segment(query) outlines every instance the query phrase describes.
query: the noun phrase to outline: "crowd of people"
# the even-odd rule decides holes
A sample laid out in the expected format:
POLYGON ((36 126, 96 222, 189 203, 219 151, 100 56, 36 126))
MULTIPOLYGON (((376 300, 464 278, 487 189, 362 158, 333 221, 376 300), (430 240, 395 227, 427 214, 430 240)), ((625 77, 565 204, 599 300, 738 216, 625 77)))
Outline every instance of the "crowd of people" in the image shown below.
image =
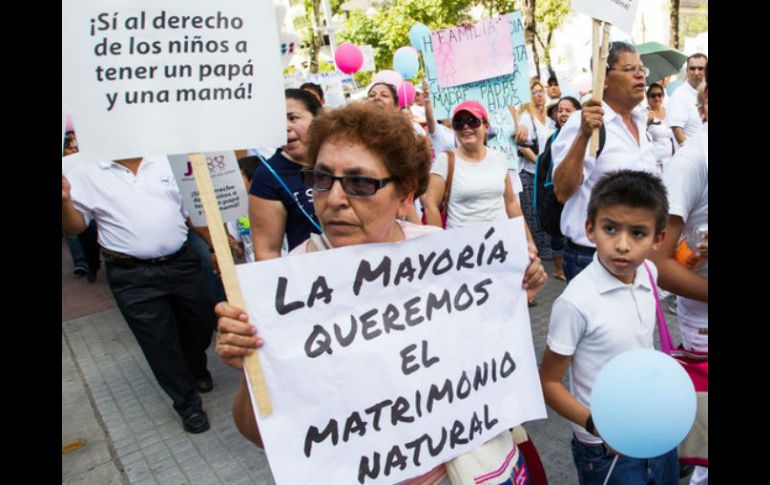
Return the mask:
MULTIPOLYGON (((323 90, 312 82, 286 92, 287 142, 268 159, 242 166, 249 189, 248 213, 255 259, 259 261, 360 244, 392 242, 501 219, 524 216, 529 262, 522 284, 531 307, 548 279, 541 260, 553 261, 553 277, 568 284, 553 306, 540 374, 546 404, 573 424, 572 452, 581 484, 603 483, 612 465, 610 484, 677 484, 681 475, 676 450, 648 460, 619 455, 603 441, 591 415, 591 387, 602 365, 626 350, 652 347, 656 315, 654 293, 662 289, 678 296, 678 315, 683 349, 708 352, 708 302, 707 237, 694 248, 702 261, 693 269, 676 258, 680 240, 708 221, 708 95, 706 55, 696 53, 687 60, 687 80, 667 102, 663 84, 646 80, 647 71, 633 45, 614 41, 609 50, 603 99, 583 102, 561 95, 557 79, 530 82, 531 102, 509 109, 517 124, 514 139, 519 149, 514 171, 505 153, 489 147, 490 116, 479 99, 458 103, 449 119, 436 120, 427 83, 422 84, 415 106, 399 109, 397 88, 387 83, 371 85, 367 99, 336 109, 324 108, 323 90), (563 209, 558 231, 546 231, 539 223, 535 206, 536 164, 545 153, 552 157, 553 190, 563 209), (588 149, 593 130, 600 130, 602 140, 596 157, 588 149), (568 388, 562 384, 565 372, 570 376, 568 388), (651 285, 648 270, 659 285, 651 285)), ((62 230, 69 235, 81 234, 92 223, 97 231, 108 283, 155 376, 181 418, 184 429, 196 434, 210 427, 199 394, 214 388, 204 353, 215 333, 217 355, 228 365, 241 370, 244 357, 266 343, 258 334, 259 323, 202 284, 213 271, 204 269, 211 241, 207 229, 191 225, 166 157, 147 157, 78 165, 62 178, 62 230), (189 242, 192 233, 209 245, 197 252, 189 242)), ((233 417, 241 434, 263 447, 244 376, 234 401, 233 417)), ((509 433, 500 438, 517 459, 495 464, 499 483, 520 483, 516 463, 523 459, 509 433)), ((449 462, 408 484, 449 484, 449 462)), ((691 483, 707 483, 707 468, 698 468, 691 483)))

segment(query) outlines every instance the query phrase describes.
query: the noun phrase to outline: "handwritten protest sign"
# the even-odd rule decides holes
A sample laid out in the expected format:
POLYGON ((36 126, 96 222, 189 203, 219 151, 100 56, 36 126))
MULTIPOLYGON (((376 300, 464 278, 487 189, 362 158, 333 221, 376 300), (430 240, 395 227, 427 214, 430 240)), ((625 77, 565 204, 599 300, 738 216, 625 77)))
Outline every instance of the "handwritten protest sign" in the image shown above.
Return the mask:
POLYGON ((159 154, 205 152, 263 145, 276 146, 285 142, 285 109, 282 89, 280 52, 273 3, 242 0, 205 1, 201 0, 114 0, 107 5, 101 0, 71 0, 62 12, 62 40, 63 88, 78 126, 78 137, 82 158, 90 160, 107 160, 159 154), (266 122, 255 123, 255 112, 266 122))
POLYGON ((498 135, 489 142, 489 146, 506 153, 511 169, 518 168, 518 157, 512 136, 515 127, 507 106, 516 106, 530 101, 529 76, 522 18, 520 11, 503 15, 507 20, 512 43, 513 61, 507 69, 507 75, 443 89, 439 84, 435 58, 436 56, 432 38, 426 35, 422 38, 421 49, 435 115, 436 119, 450 118, 454 107, 466 100, 477 100, 487 109, 491 124, 498 135))
POLYGON ((529 261, 522 217, 484 225, 436 233, 393 244, 368 244, 237 266, 249 314, 266 343, 262 350, 264 370, 274 409, 268 418, 257 417, 271 469, 278 484, 318 482, 329 483, 391 484, 417 475, 475 448, 518 423, 546 417, 538 375, 522 278, 529 261))
POLYGON ((608 22, 619 29, 628 34, 632 34, 633 23, 640 0, 571 0, 572 9, 590 16, 595 19, 608 22))
POLYGON ((512 73, 513 59, 513 51, 507 18, 503 17, 483 20, 471 28, 458 27, 433 31, 431 37, 436 63, 439 85, 444 88, 505 75, 512 73))
MULTIPOLYGON (((207 153, 205 156, 223 222, 229 222, 248 215, 248 198, 239 167, 233 151, 207 153)), ((183 198, 183 204, 191 219, 192 223, 196 226, 202 227, 207 225, 201 201, 193 173, 192 164, 187 154, 168 156, 171 167, 183 198)))
POLYGON ((312 73, 307 75, 307 80, 320 85, 324 91, 325 102, 325 106, 335 108, 345 106, 345 99, 343 85, 343 81, 352 77, 348 74, 340 72, 327 72, 325 73, 312 73))

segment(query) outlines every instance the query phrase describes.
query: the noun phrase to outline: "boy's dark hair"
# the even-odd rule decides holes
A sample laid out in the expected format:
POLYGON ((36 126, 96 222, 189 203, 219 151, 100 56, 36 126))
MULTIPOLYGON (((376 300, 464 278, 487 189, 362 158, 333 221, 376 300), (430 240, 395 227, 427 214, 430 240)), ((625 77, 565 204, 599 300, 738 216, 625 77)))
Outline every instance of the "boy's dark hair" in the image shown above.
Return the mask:
POLYGON ((306 83, 301 84, 300 89, 305 90, 311 90, 318 94, 319 98, 324 101, 324 93, 322 87, 318 84, 310 82, 306 82, 306 83))
POLYGON ((593 226, 595 222, 599 209, 619 205, 652 210, 655 214, 656 225, 655 230, 658 235, 665 229, 669 208, 666 189, 660 178, 650 173, 646 172, 627 170, 620 170, 607 173, 597 182, 592 191, 588 205, 587 217, 593 226))

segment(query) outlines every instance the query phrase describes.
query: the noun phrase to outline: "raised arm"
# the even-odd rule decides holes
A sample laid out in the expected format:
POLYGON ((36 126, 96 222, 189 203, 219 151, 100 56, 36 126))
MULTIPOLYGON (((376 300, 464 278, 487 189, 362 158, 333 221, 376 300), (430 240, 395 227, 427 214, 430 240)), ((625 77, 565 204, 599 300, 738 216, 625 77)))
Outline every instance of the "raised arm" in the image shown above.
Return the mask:
POLYGON ((430 97, 429 85, 427 80, 423 80, 423 92, 424 94, 426 122, 428 127, 428 130, 431 135, 435 133, 436 129, 436 122, 433 111, 432 104, 430 97))
POLYGON ((581 123, 577 134, 566 155, 556 168, 553 177, 555 194, 560 203, 565 203, 576 192, 583 180, 583 172, 587 146, 594 128, 600 128, 603 120, 603 109, 599 100, 589 100, 581 111, 581 123))

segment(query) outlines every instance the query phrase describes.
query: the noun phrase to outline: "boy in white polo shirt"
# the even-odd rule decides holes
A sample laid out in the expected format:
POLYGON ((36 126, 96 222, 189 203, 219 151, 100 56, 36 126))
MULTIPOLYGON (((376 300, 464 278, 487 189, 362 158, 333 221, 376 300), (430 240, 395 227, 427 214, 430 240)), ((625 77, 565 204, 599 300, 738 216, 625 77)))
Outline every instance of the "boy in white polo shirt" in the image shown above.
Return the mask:
MULTIPOLYGON (((590 196, 585 226, 588 239, 598 247, 591 263, 571 281, 553 306, 546 348, 540 370, 545 400, 550 407, 573 423, 572 451, 581 485, 603 484, 616 453, 604 444, 591 418, 590 399, 593 383, 601 368, 615 356, 629 350, 641 348, 653 349, 653 333, 656 322, 655 289, 643 264, 663 240, 668 210, 666 191, 660 179, 649 173, 625 170, 609 173, 597 182, 590 196), (569 391, 562 385, 562 378, 569 369, 569 391)), ((678 484, 678 452, 674 449, 658 458, 643 459, 620 456, 612 472, 609 484, 678 484)), ((657 270, 652 262, 646 261, 654 281, 657 277, 657 270)))

